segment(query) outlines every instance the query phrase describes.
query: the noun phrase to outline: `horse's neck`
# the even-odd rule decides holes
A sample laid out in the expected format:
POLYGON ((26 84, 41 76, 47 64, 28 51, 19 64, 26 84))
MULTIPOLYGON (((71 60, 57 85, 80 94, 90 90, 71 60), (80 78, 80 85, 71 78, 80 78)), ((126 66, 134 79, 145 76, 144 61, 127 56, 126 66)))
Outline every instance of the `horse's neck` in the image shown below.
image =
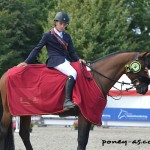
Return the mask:
POLYGON ((94 74, 94 77, 98 84, 102 89, 105 95, 107 95, 108 92, 113 86, 116 82, 115 81, 118 81, 121 76, 125 73, 125 65, 130 61, 135 59, 135 53, 121 53, 113 56, 111 56, 107 58, 100 60, 92 64, 92 67, 96 68, 94 69, 96 70, 107 77, 111 79, 106 79, 106 78, 96 74, 94 74), (111 80, 112 78, 114 81, 111 80))

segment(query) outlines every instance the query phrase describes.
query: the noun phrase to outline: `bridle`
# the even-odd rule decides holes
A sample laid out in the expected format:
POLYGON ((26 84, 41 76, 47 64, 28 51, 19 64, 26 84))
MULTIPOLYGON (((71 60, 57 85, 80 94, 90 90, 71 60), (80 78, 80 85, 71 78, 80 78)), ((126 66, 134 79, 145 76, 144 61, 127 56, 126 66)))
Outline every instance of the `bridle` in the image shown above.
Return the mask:
MULTIPOLYGON (((145 66, 147 66, 147 58, 144 56, 148 53, 146 53, 141 57, 139 57, 139 52, 138 52, 136 57, 134 61, 129 64, 127 64, 125 65, 126 71, 125 73, 128 77, 128 74, 132 73, 137 74, 136 78, 130 83, 129 83, 122 81, 123 82, 118 81, 106 76, 103 74, 99 72, 95 69, 92 67, 90 63, 86 63, 86 65, 84 62, 84 65, 90 68, 92 72, 96 73, 96 74, 105 78, 116 83, 122 84, 121 85, 121 89, 119 89, 113 86, 116 89, 120 92, 120 97, 118 98, 114 98, 113 96, 109 95, 110 96, 114 99, 116 100, 120 100, 122 96, 122 91, 123 91, 122 89, 123 85, 128 85, 132 86, 130 88, 126 88, 125 92, 126 91, 128 91, 132 89, 138 87, 136 86, 140 86, 140 82, 142 82, 149 85, 150 83, 150 79, 144 76, 141 76, 139 73, 142 71, 140 70, 145 70, 145 67, 143 68, 139 60, 144 60, 145 66)), ((82 72, 83 76, 89 80, 92 80, 93 78, 87 76, 84 71, 82 64, 82 62, 80 67, 82 72)))
POLYGON ((137 53, 137 57, 136 57, 135 61, 134 61, 129 64, 125 65, 126 70, 126 74, 128 77, 130 73, 136 74, 136 78, 132 81, 132 83, 134 86, 135 87, 139 86, 140 84, 140 82, 142 82, 149 85, 150 83, 150 79, 147 77, 140 75, 140 72, 143 71, 147 71, 146 68, 146 67, 148 64, 147 57, 144 56, 149 52, 145 53, 142 57, 139 57, 139 53, 137 53), (145 67, 142 67, 141 62, 140 64, 140 60, 143 60, 145 65, 145 67))

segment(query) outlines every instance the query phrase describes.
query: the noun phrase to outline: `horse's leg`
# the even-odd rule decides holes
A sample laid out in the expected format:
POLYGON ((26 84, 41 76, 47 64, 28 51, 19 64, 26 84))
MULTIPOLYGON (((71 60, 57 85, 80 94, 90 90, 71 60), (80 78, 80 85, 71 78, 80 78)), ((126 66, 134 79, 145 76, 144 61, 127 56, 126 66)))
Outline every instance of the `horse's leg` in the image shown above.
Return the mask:
POLYGON ((1 88, 0 86, 1 94, 1 98, 3 106, 3 113, 2 118, 0 124, 0 144, 1 150, 5 149, 4 148, 5 139, 7 135, 7 131, 12 119, 12 117, 10 113, 7 101, 6 90, 5 80, 6 82, 5 77, 4 75, 3 78, 1 80, 1 86, 0 84, 1 88))
POLYGON ((30 132, 29 132, 31 120, 31 116, 21 116, 20 119, 20 129, 19 134, 26 148, 26 150, 33 150, 30 140, 30 132))
POLYGON ((7 134, 7 130, 1 122, 0 125, 0 146, 1 150, 4 150, 5 146, 5 139, 7 134))
POLYGON ((8 112, 4 110, 1 122, 0 123, 0 144, 1 150, 3 150, 4 149, 5 139, 7 135, 8 128, 11 122, 12 118, 12 117, 9 112, 8 112))
POLYGON ((91 123, 85 119, 81 113, 80 112, 78 119, 78 146, 77 150, 85 150, 86 148, 87 142, 88 144, 89 132, 91 127, 91 123))
POLYGON ((14 131, 12 127, 12 120, 7 131, 7 135, 5 139, 5 150, 15 150, 14 139, 14 131))

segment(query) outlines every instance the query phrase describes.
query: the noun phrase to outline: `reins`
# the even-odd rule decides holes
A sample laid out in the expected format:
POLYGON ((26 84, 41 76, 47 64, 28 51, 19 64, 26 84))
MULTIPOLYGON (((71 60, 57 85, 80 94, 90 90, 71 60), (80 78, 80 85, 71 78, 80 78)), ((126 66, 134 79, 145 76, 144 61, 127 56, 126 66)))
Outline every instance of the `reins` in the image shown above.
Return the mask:
POLYGON ((90 63, 83 63, 83 64, 81 63, 80 65, 83 76, 89 80, 93 79, 92 78, 87 76, 85 73, 82 65, 84 64, 86 66, 91 69, 92 72, 100 76, 104 77, 104 78, 113 82, 121 84, 121 89, 119 89, 113 86, 116 89, 120 92, 121 97, 117 99, 113 97, 104 91, 100 78, 97 79, 99 84, 102 89, 102 90, 106 97, 106 95, 108 95, 112 97, 113 99, 118 100, 122 97, 122 91, 128 91, 138 86, 139 86, 140 82, 142 82, 148 85, 150 84, 150 80, 149 77, 144 76, 139 74, 139 73, 142 69, 144 72, 145 71, 145 67, 144 66, 144 70, 143 69, 141 63, 140 64, 139 60, 144 60, 146 66, 147 64, 147 59, 146 55, 148 52, 145 53, 141 56, 139 56, 139 52, 137 52, 134 61, 130 62, 130 63, 125 65, 126 73, 127 74, 132 73, 137 75, 135 79, 130 83, 129 83, 122 81, 122 82, 115 80, 114 79, 107 76, 99 72, 94 68, 93 67, 90 63), (124 90, 122 90, 123 85, 128 85, 132 87, 127 88, 124 90))
POLYGON ((113 87, 118 90, 120 94, 117 95, 117 96, 121 95, 120 96, 119 98, 115 98, 112 96, 108 94, 106 94, 116 100, 120 100, 122 96, 122 92, 123 90, 122 89, 123 85, 128 85, 132 86, 129 88, 125 88, 127 89, 123 91, 129 91, 129 90, 134 88, 133 84, 122 81, 122 82, 114 80, 115 79, 110 78, 99 72, 95 69, 92 67, 91 67, 90 63, 80 63, 80 65, 81 71, 84 77, 89 80, 90 80, 94 79, 86 75, 84 71, 83 66, 84 65, 89 68, 92 70, 90 71, 92 71, 100 76, 101 76, 107 79, 116 83, 122 84, 121 85, 121 89, 119 89, 114 86, 113 87))
MULTIPOLYGON (((111 78, 108 77, 99 72, 90 66, 90 65, 88 62, 87 64, 83 63, 83 64, 91 69, 91 71, 92 71, 101 76, 111 81, 124 85, 124 84, 129 85, 133 85, 131 83, 123 82, 125 81, 120 82, 111 78)), ((93 79, 91 77, 87 77, 84 72, 84 70, 82 66, 82 62, 81 65, 81 70, 84 76, 84 77, 90 79, 88 78, 93 79)))

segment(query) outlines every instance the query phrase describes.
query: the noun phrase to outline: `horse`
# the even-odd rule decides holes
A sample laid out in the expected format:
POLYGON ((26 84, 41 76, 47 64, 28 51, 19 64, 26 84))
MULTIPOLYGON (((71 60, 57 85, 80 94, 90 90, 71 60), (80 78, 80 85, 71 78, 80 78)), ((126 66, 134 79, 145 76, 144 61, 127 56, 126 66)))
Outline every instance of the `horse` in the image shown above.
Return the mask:
MULTIPOLYGON (((102 89, 103 94, 107 97, 108 92, 123 74, 126 74, 131 81, 132 85, 136 88, 136 92, 140 94, 146 94, 150 82, 147 65, 147 60, 150 56, 150 52, 133 52, 125 51, 123 52, 117 52, 109 54, 90 63, 88 66, 91 70, 92 77, 96 82, 98 86, 102 89)), ((5 85, 7 78, 7 71, 1 78, 0 82, 0 86, 1 96, 3 108, 3 114, 0 125, 0 144, 1 150, 5 150, 4 145, 5 138, 7 135, 7 131, 12 119, 12 116, 9 110, 7 99, 6 84, 5 85)), ((82 114, 78 108, 77 114, 78 116, 78 143, 77 150, 85 150, 88 142, 90 127, 91 129, 91 122, 88 121, 82 114)), ((31 116, 20 116, 20 129, 19 134, 23 142, 26 149, 29 150, 33 150, 30 140, 30 136, 29 129, 31 121, 31 116)), ((69 116, 72 115, 71 110, 69 110, 64 113, 69 116)))

